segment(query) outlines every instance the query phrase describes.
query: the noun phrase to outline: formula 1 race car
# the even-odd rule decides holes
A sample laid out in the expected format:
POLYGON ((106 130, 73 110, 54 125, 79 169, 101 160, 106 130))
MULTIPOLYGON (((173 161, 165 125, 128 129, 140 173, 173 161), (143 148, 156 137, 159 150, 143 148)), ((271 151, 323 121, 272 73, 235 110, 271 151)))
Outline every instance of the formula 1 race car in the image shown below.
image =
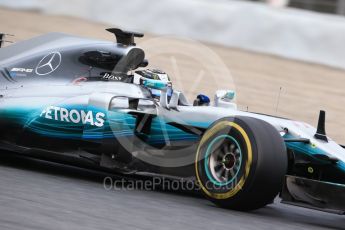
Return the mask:
POLYGON ((345 213, 345 149, 327 136, 325 130, 325 112, 321 110, 317 129, 303 122, 261 114, 240 111, 233 102, 234 91, 217 91, 213 107, 207 95, 199 95, 191 105, 183 93, 173 88, 170 78, 164 71, 145 69, 148 64, 143 50, 136 46, 134 38, 144 35, 117 29, 107 29, 117 38, 117 43, 94 40, 58 33, 52 33, 4 47, 0 49, 0 151, 68 164, 105 169, 122 173, 144 174, 175 178, 188 178, 198 185, 205 197, 222 207, 243 211, 257 209, 270 204, 279 193, 284 203, 341 214, 345 213))

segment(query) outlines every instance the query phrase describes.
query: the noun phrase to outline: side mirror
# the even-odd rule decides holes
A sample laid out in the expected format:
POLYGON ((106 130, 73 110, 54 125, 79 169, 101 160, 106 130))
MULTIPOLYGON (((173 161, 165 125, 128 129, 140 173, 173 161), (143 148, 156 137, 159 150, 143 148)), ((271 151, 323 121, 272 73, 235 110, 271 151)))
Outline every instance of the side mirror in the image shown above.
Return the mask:
POLYGON ((229 90, 218 90, 215 95, 215 106, 218 107, 228 108, 237 109, 237 106, 235 102, 234 104, 235 95, 236 97, 235 91, 229 90))

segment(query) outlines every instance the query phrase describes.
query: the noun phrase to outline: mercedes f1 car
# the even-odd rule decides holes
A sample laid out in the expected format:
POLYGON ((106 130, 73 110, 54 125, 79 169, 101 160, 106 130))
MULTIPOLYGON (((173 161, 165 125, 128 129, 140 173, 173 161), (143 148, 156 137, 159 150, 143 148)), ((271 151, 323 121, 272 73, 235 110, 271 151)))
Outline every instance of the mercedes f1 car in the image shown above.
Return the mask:
POLYGON ((341 214, 345 213, 345 149, 325 134, 325 112, 321 110, 317 129, 304 122, 238 110, 233 100, 234 92, 227 90, 217 92, 213 106, 207 96, 199 94, 194 104, 190 104, 183 93, 173 88, 169 76, 163 71, 145 69, 148 64, 143 50, 135 45, 134 38, 144 35, 117 29, 107 29, 116 36, 117 42, 100 41, 57 33, 51 33, 1 48, 0 53, 0 150, 32 157, 69 164, 106 169, 124 173, 144 173, 175 178, 191 178, 209 200, 222 207, 243 211, 257 209, 269 204, 279 194, 283 203, 301 206, 341 214))

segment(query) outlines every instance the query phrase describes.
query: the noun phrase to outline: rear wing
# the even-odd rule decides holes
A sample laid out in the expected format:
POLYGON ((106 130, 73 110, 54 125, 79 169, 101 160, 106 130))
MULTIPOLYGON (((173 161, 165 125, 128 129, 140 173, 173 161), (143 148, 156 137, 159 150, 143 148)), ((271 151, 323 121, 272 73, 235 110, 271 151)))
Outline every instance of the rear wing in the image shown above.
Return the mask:
POLYGON ((14 36, 14 35, 2 33, 0 33, 0 49, 6 41, 8 43, 14 43, 11 41, 5 40, 5 37, 8 36, 14 36))

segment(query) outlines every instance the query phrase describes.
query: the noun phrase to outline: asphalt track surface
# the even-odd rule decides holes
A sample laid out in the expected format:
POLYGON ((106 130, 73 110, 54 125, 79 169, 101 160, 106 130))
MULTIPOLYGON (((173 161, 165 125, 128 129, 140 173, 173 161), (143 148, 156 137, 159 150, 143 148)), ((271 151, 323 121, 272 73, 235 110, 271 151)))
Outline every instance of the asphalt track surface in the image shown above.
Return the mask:
POLYGON ((0 229, 31 229, 35 230, 58 229, 81 229, 85 230, 104 229, 160 229, 237 229, 341 229, 345 229, 345 217, 296 207, 282 205, 277 201, 268 207, 249 213, 245 213, 221 209, 204 199, 191 193, 164 191, 151 191, 139 189, 125 190, 120 187, 107 191, 103 185, 103 181, 106 176, 110 176, 115 179, 119 179, 115 175, 31 159, 16 157, 0 154, 0 229))

